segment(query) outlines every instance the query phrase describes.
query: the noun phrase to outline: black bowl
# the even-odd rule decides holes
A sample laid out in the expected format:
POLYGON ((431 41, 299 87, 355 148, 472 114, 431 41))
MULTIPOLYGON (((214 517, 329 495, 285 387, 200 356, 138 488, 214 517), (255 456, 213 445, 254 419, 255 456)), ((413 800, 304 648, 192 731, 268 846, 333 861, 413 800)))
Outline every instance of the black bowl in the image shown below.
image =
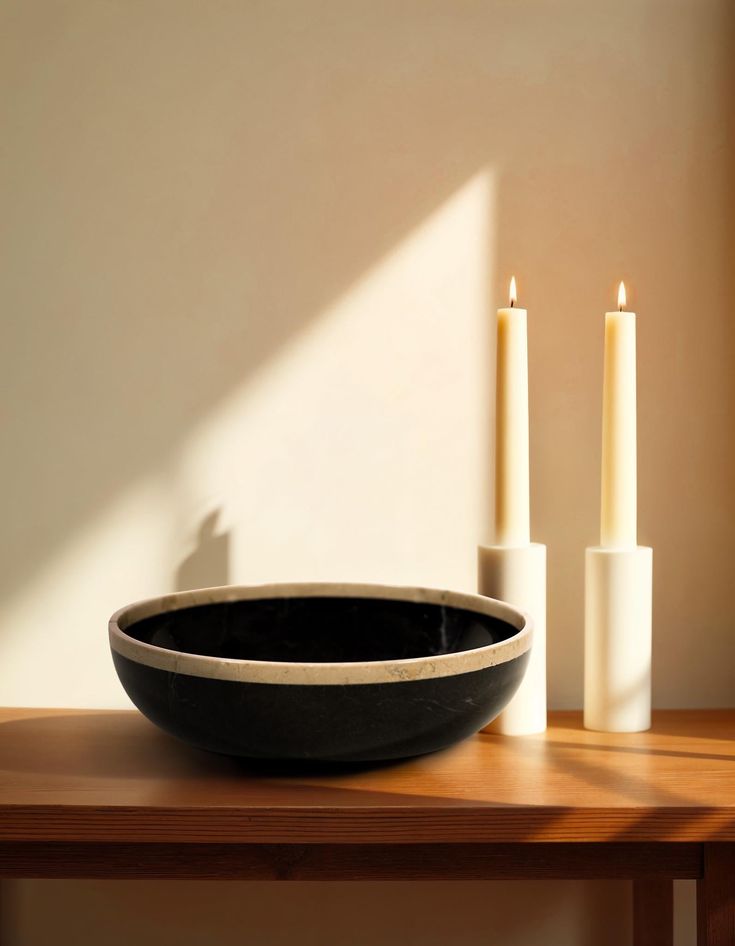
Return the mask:
POLYGON ((157 726, 195 746, 224 754, 254 758, 365 761, 394 759, 437 750, 476 732, 499 714, 519 686, 529 657, 531 630, 528 617, 513 607, 490 598, 456 592, 371 585, 301 584, 252 587, 225 587, 179 593, 131 605, 115 613, 109 623, 110 644, 117 673, 132 702, 157 726))

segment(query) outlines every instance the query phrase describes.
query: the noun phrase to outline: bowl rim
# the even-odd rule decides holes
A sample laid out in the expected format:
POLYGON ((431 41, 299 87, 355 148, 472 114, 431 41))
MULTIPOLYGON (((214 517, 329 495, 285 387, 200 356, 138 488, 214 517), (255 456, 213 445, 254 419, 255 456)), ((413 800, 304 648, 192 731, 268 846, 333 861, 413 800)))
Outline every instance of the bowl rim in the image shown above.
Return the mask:
POLYGON ((470 593, 414 586, 334 582, 284 582, 255 585, 230 585, 173 593, 132 603, 116 611, 110 618, 108 628, 110 646, 113 653, 139 664, 173 673, 246 683, 329 685, 392 683, 459 675, 500 665, 525 654, 532 645, 533 623, 529 614, 501 600, 470 593), (282 597, 341 597, 372 598, 434 604, 466 610, 500 619, 512 625, 519 632, 506 640, 465 651, 442 655, 357 662, 295 662, 213 657, 176 651, 137 640, 126 633, 126 629, 141 620, 162 613, 213 603, 281 598, 282 597))

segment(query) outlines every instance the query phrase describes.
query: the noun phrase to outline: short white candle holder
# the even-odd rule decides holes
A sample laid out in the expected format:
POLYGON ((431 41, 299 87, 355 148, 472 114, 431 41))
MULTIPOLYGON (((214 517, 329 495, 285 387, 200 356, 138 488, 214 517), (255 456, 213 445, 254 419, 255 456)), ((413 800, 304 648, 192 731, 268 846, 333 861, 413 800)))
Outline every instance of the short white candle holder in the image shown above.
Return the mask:
POLYGON ((585 587, 584 722, 585 727, 592 730, 611 732, 636 732, 649 730, 651 723, 652 584, 652 551, 651 547, 632 546, 628 547, 591 547, 586 550, 585 587))
POLYGON ((543 732, 547 724, 546 689, 546 546, 537 542, 517 546, 480 546, 478 552, 478 593, 505 601, 529 613, 534 622, 533 639, 528 668, 519 689, 501 714, 482 731, 508 735, 527 735, 543 732))

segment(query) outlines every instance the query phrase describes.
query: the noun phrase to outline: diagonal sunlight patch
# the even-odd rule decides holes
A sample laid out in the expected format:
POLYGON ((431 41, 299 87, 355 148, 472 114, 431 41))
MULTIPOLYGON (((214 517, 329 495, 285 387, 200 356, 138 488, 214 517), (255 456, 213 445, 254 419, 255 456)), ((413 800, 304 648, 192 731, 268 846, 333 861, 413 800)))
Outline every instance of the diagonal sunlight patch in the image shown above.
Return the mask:
POLYGON ((492 351, 489 296, 492 273, 494 176, 488 170, 476 175, 234 393, 197 425, 167 468, 126 490, 91 527, 73 537, 48 567, 2 608, 0 704, 51 706, 128 706, 114 677, 105 636, 106 618, 121 604, 183 585, 284 580, 362 580, 474 589, 475 549, 489 506, 488 456, 492 351))

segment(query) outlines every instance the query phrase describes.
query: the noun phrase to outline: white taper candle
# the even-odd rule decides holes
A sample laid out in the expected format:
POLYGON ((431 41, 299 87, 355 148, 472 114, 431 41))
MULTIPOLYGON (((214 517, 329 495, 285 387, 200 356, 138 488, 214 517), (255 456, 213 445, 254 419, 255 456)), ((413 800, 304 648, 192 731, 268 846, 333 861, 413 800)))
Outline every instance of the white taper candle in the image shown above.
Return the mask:
POLYGON ((636 423, 636 315, 625 311, 625 289, 621 282, 618 297, 619 311, 605 314, 605 331, 601 489, 601 538, 599 547, 587 549, 585 568, 585 626, 584 723, 588 729, 616 732, 635 732, 650 728, 651 719, 652 567, 652 548, 637 546, 636 423))
POLYGON ((528 393, 527 310, 516 307, 516 286, 513 277, 510 291, 511 305, 497 310, 496 395, 496 415, 495 544, 505 546, 526 545, 530 540, 529 491, 529 428, 528 393))
POLYGON ((529 612, 534 622, 533 643, 527 670, 518 690, 504 711, 485 730, 506 735, 526 735, 541 732, 546 728, 546 547, 530 541, 529 433, 527 333, 527 311, 516 307, 516 283, 513 277, 510 288, 510 306, 497 310, 495 531, 495 545, 480 546, 478 558, 478 589, 481 594, 507 601, 529 612))
POLYGON ((601 529, 600 546, 605 547, 624 547, 637 545, 637 464, 636 399, 636 313, 625 311, 625 288, 621 281, 618 296, 619 311, 605 313, 605 324, 602 439, 601 491, 601 529))

